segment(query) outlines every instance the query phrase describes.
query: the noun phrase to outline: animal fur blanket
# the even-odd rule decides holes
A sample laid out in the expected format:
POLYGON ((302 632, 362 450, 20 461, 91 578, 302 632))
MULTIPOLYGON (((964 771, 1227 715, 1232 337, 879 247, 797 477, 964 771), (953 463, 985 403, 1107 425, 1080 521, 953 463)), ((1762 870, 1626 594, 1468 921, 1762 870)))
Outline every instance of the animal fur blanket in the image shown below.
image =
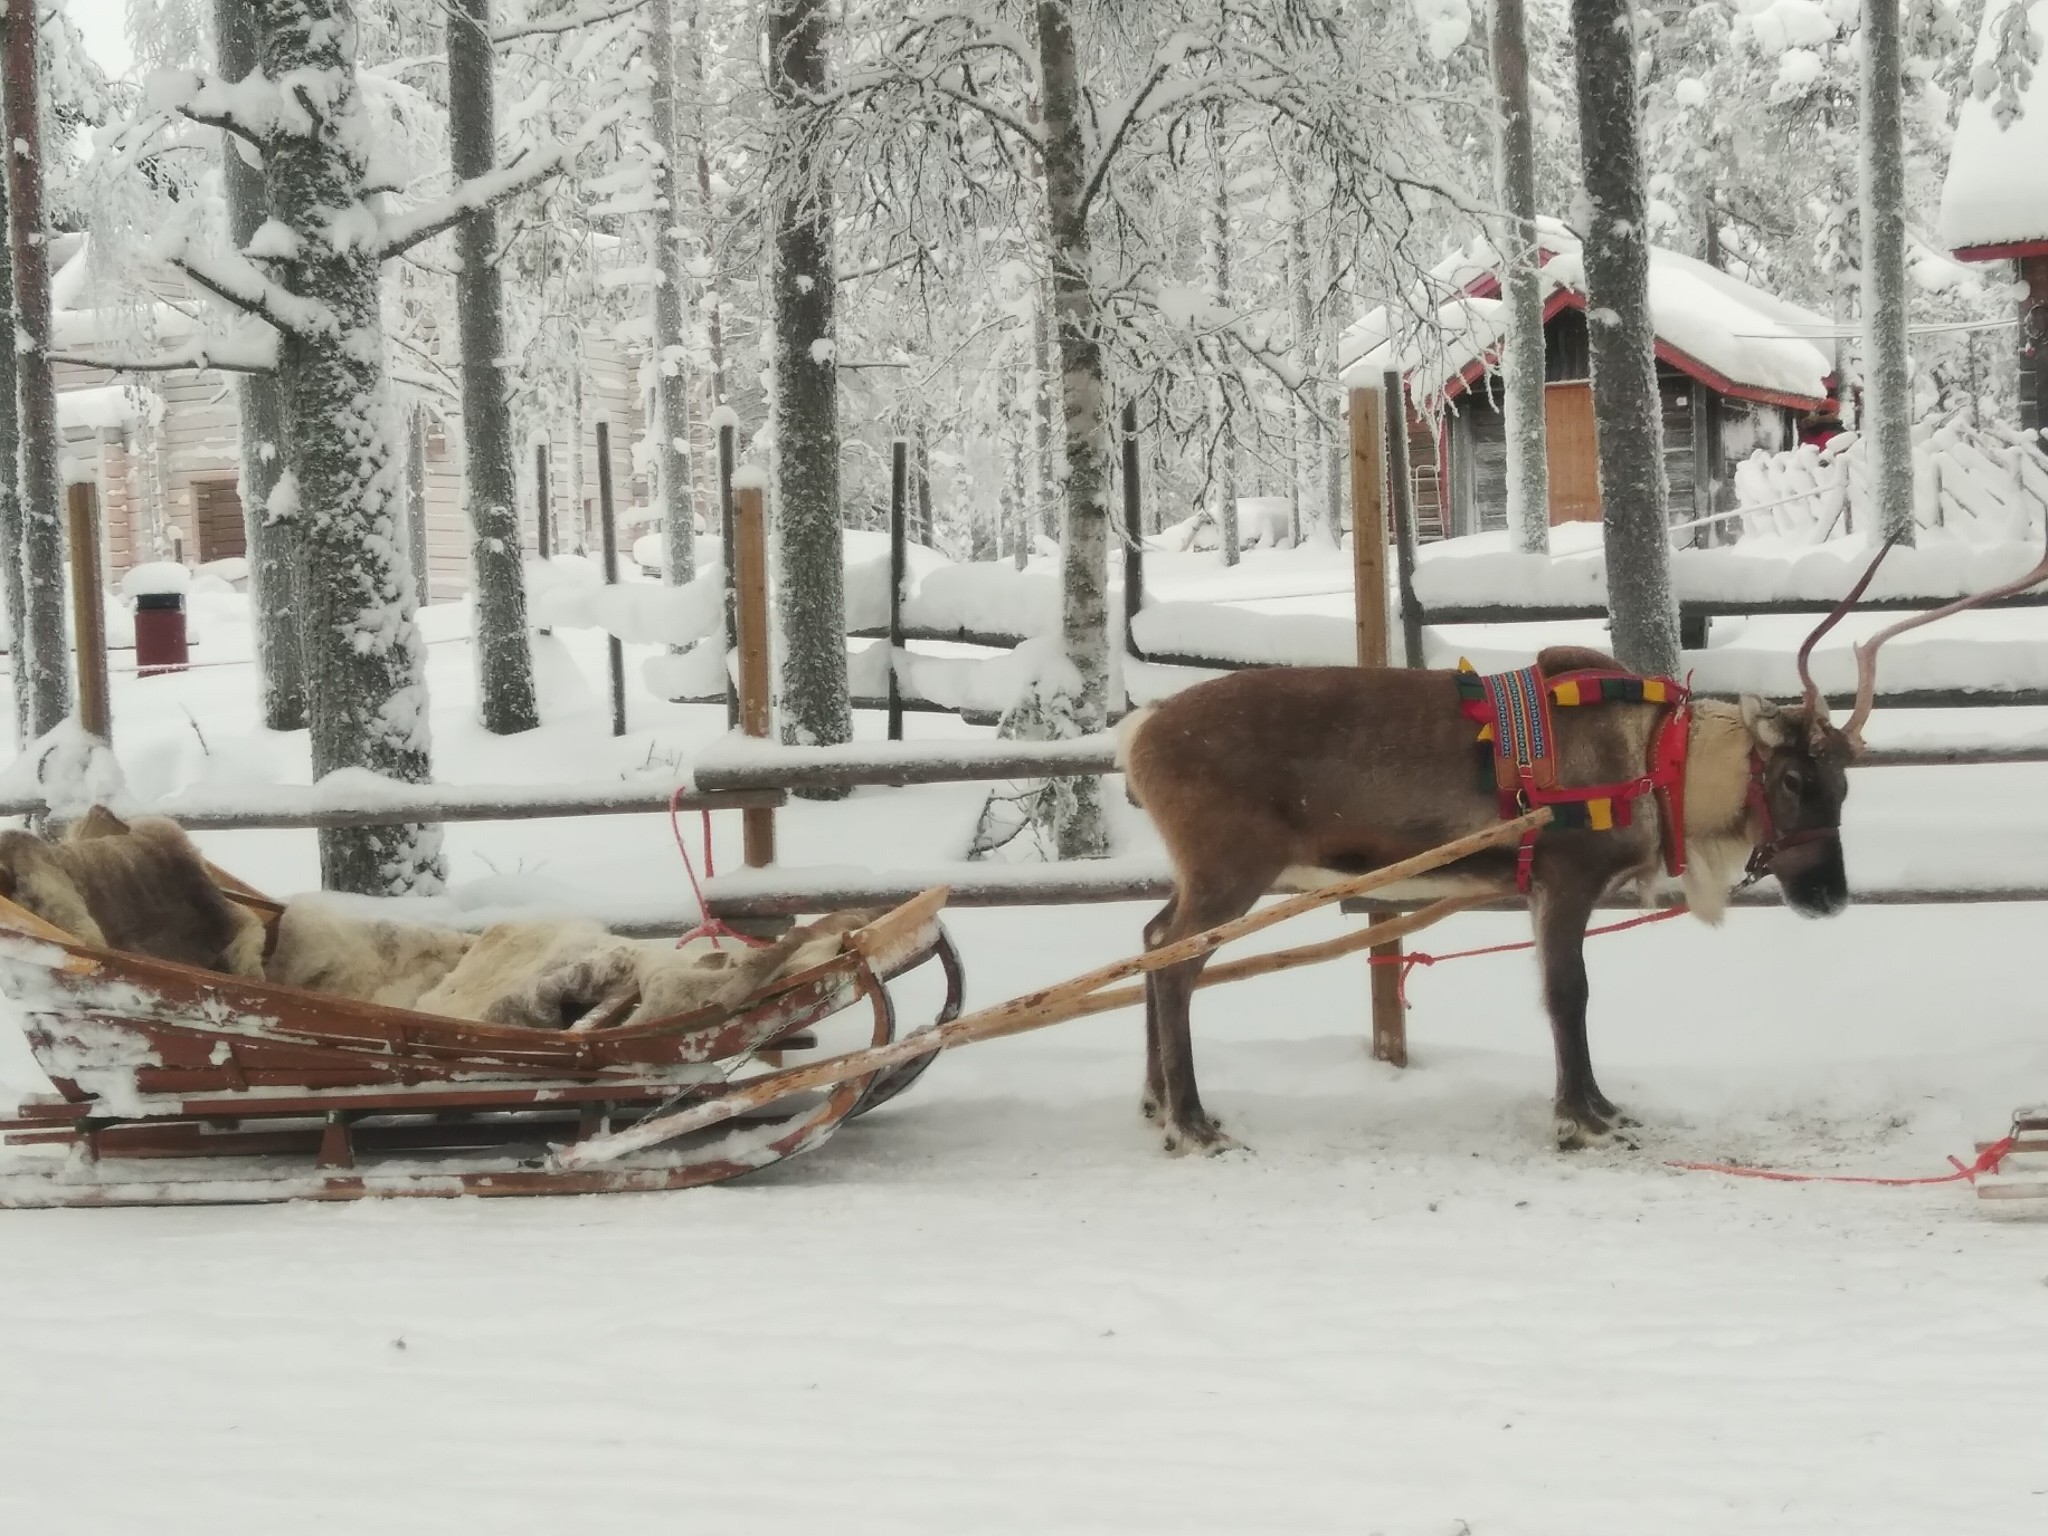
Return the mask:
POLYGON ((139 818, 130 825, 97 808, 56 842, 19 829, 0 832, 0 893, 86 944, 251 978, 262 978, 265 929, 259 916, 223 895, 201 855, 180 827, 165 818, 139 818))
POLYGON ((792 930, 766 947, 716 946, 702 939, 685 946, 619 938, 595 923, 573 919, 503 922, 474 935, 351 915, 316 896, 287 904, 267 973, 272 980, 397 1007, 500 1024, 551 1029, 635 1024, 700 1010, 732 1011, 773 981, 823 963, 839 951, 846 933, 868 921, 871 913, 844 913, 792 930))

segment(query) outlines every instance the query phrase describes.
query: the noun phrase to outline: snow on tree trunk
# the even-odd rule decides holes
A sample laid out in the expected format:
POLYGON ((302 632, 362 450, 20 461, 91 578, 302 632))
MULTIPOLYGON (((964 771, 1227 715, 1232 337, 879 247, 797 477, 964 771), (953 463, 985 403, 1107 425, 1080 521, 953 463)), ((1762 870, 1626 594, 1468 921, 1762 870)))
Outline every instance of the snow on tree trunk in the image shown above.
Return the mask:
POLYGON ((1549 501, 1546 447, 1544 339, 1537 243, 1534 140, 1529 98, 1526 28, 1522 0, 1493 0, 1491 39, 1492 68, 1496 97, 1496 177, 1501 205, 1507 216, 1500 223, 1506 321, 1503 353, 1507 515, 1519 549, 1543 555, 1549 548, 1549 501))
MULTIPOLYGON (((1209 386, 1212 515, 1217 527, 1222 564, 1233 567, 1241 560, 1238 515, 1238 460, 1236 432, 1219 360, 1209 386)), ((1225 116, 1219 104, 1210 117, 1210 151, 1213 182, 1205 234, 1209 271, 1210 301, 1220 309, 1228 309, 1231 300, 1229 171, 1225 116)))
MULTIPOLYGON (((425 657, 402 540, 402 469, 384 371, 378 251, 372 241, 334 238, 342 230, 375 228, 365 206, 367 156, 377 132, 358 90, 354 65, 355 29, 345 0, 254 0, 262 27, 264 75, 297 83, 266 157, 266 192, 272 216, 288 233, 293 254, 272 264, 275 283, 293 296, 305 323, 281 333, 278 374, 284 395, 286 474, 275 499, 297 520, 312 766, 316 778, 343 768, 361 768, 405 782, 426 782, 430 773, 425 657)), ((323 885, 366 894, 398 894, 436 888, 442 875, 438 826, 326 829, 319 834, 323 885)))
POLYGON ((1861 92, 1863 118, 1861 170, 1867 432, 1873 444, 1871 467, 1879 537, 1909 545, 1915 542, 1910 364, 1907 311, 1905 175, 1900 0, 1863 0, 1861 92))
MULTIPOLYGON (((5 603, 6 641, 10 657, 20 656, 24 611, 24 588, 22 564, 22 525, 19 477, 18 361, 14 347, 0 345, 0 603, 5 603)), ((34 737, 29 727, 32 712, 28 668, 10 665, 17 747, 24 747, 34 737)), ((0 260, 0 316, 13 312, 12 261, 0 260)), ((0 176, 0 224, 5 222, 9 208, 4 176, 0 176)))
POLYGON ((1314 273, 1302 179, 1297 175, 1289 219, 1288 274, 1292 312, 1294 363, 1308 382, 1291 403, 1294 454, 1290 486, 1292 507, 1291 532, 1297 542, 1316 540, 1321 516, 1320 495, 1327 424, 1312 393, 1324 366, 1314 292, 1314 273))
POLYGON ((54 729, 70 713, 71 693, 67 653, 65 557, 59 429, 54 379, 48 355, 52 324, 40 125, 41 85, 35 4, 14 0, 0 25, 4 32, 6 171, 15 314, 22 589, 13 666, 27 674, 28 740, 54 729))
POLYGON ((782 682, 785 739, 797 744, 834 744, 850 740, 852 728, 847 657, 840 499, 838 387, 834 321, 836 277, 831 166, 818 158, 819 141, 808 133, 808 101, 824 94, 827 72, 826 35, 832 12, 825 0, 771 0, 767 16, 769 86, 781 124, 777 138, 782 161, 773 201, 773 421, 778 502, 774 527, 778 545, 780 613, 784 652, 782 682))
POLYGON ((1572 0, 1581 143, 1581 168, 1587 203, 1584 236, 1592 389, 1613 643, 1620 663, 1639 672, 1676 674, 1680 663, 1679 631, 1671 578, 1661 415, 1648 291, 1649 251, 1643 154, 1639 130, 1632 12, 1625 0, 1572 0))
MULTIPOLYGON (((271 519, 267 508, 283 467, 281 389, 274 375, 234 374, 239 451, 239 494, 245 528, 250 604, 263 723, 269 730, 299 730, 307 724, 303 659, 291 523, 271 519)), ((245 247, 267 217, 262 170, 252 151, 231 133, 221 134, 228 241, 237 252, 245 247)), ((219 77, 238 83, 257 68, 260 43, 257 19, 247 0, 214 0, 214 14, 219 77)))
POLYGON ((668 582, 682 586, 695 578, 694 509, 688 367, 679 171, 681 151, 677 120, 674 24, 671 0, 652 0, 650 23, 654 81, 651 96, 654 139, 660 155, 654 176, 656 264, 659 277, 653 298, 659 423, 657 465, 663 517, 668 582))
POLYGON ((1053 303, 1049 283, 1041 279, 1034 282, 1035 296, 1032 313, 1032 365, 1029 378, 1030 472, 1030 500, 1033 515, 1028 519, 1033 531, 1055 539, 1059 531, 1059 490, 1053 417, 1055 384, 1053 369, 1053 303))
MULTIPOLYGON (((1326 425, 1323 464, 1324 527, 1331 543, 1340 543, 1345 529, 1348 492, 1348 434, 1328 429, 1326 425)), ((1341 269, 1336 219, 1329 220, 1324 256, 1333 291, 1326 294, 1321 311, 1321 355, 1333 375, 1340 355, 1339 335, 1341 292, 1335 291, 1335 276, 1341 269)), ((1338 399, 1326 391, 1325 404, 1329 420, 1335 420, 1338 399)))
MULTIPOLYGON (((1080 65, 1066 0, 1038 0, 1037 21, 1047 212, 1064 406, 1065 438, 1065 522, 1062 541, 1062 644, 1069 677, 1040 677, 1040 695, 1061 736, 1101 731, 1107 726, 1109 667, 1107 579, 1111 448, 1102 351, 1092 285, 1092 251, 1084 198, 1088 169, 1080 65)), ((1101 856, 1109 851, 1098 777, 1076 780, 1059 796, 1055 843, 1061 858, 1101 856)))
MULTIPOLYGON (((491 733, 505 735, 533 729, 539 724, 527 619, 514 438, 505 360, 504 304, 496 212, 487 206, 469 214, 456 228, 460 270, 456 291, 460 346, 466 503, 471 535, 476 670, 481 724, 491 733)), ((460 182, 496 169, 495 52, 490 37, 491 0, 448 0, 449 147, 453 174, 460 182)))

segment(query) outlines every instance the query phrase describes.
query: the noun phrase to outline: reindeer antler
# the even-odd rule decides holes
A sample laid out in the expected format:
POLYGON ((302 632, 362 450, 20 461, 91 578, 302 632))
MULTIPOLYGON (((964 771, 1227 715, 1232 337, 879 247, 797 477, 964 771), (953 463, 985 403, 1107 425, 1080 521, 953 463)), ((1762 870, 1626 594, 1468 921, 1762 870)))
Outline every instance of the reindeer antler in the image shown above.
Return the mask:
POLYGON ((1885 542, 1862 575, 1845 596, 1806 638, 1797 654, 1797 671, 1804 690, 1803 702, 1809 723, 1817 723, 1826 719, 1826 705, 1810 672, 1809 657, 1815 646, 1857 603, 1869 585, 1877 570, 1896 543, 1896 538, 1885 542))
POLYGON ((1913 615, 1889 626, 1855 647, 1858 670, 1858 690, 1854 709, 1843 731, 1852 749, 1859 753, 1863 750, 1861 731, 1871 712, 1874 700, 1876 652, 1885 642, 1902 633, 1989 602, 2016 595, 2048 580, 2048 553, 2044 553, 2042 560, 2025 575, 1981 592, 1966 596, 1935 610, 1913 615))

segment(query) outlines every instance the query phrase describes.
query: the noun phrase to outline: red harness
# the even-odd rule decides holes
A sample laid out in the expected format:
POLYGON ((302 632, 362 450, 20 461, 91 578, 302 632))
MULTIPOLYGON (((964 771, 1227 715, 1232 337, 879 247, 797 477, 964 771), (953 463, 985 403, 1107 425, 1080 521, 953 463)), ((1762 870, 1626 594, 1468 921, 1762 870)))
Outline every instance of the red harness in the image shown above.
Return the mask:
MULTIPOLYGON (((1481 723, 1480 740, 1493 742, 1502 819, 1513 819, 1540 805, 1554 810, 1552 826, 1604 830, 1632 825, 1634 801, 1653 796, 1659 814, 1661 847, 1666 870, 1675 878, 1685 870, 1684 793, 1692 714, 1689 689, 1672 679, 1601 670, 1582 670, 1546 677, 1533 668, 1483 678, 1461 663, 1459 683, 1467 716, 1481 723), (1606 702, 1647 703, 1664 709, 1651 736, 1645 773, 1627 782, 1563 787, 1556 783, 1555 736, 1550 717, 1551 705, 1573 706, 1606 702)), ((1525 893, 1530 889, 1537 832, 1523 837, 1517 852, 1517 889, 1525 893)))

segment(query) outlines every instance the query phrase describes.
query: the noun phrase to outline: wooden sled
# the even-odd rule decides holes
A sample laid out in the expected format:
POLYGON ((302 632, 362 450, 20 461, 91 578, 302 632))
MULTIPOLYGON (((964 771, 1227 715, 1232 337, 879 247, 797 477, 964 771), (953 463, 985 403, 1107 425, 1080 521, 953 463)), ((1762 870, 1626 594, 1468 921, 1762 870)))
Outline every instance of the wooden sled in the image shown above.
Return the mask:
MULTIPOLYGON (((496 1025, 368 1004, 84 945, 12 903, 0 899, 0 980, 54 1089, 0 1122, 6 1145, 66 1148, 63 1157, 28 1155, 0 1169, 0 1207, 229 1203, 384 1196, 528 1195, 674 1189, 739 1177, 817 1146, 848 1119, 896 1096, 923 1070, 878 1069, 741 1114, 736 1125, 706 1136, 680 1135, 601 1168, 571 1170, 552 1161, 551 1149, 741 1090, 755 1062, 817 1045, 811 1028, 865 1000, 871 1015, 868 1048, 889 1045, 898 1033, 889 982, 936 959, 947 982, 937 1024, 959 1014, 965 980, 959 957, 938 918, 949 893, 936 887, 853 932, 833 959, 774 981, 737 1010, 704 1009, 625 1027, 554 1030, 496 1025)), ((224 891, 274 925, 282 907, 216 871, 224 891)))
MULTIPOLYGON (((2012 1143, 1996 1171, 1978 1175, 1974 1182, 1979 1199, 2000 1202, 1997 1213, 2021 1216, 2048 1216, 2048 1105, 2015 1112, 2010 1132, 2012 1143)), ((1979 1146, 1980 1155, 1987 1148, 1979 1146)))

